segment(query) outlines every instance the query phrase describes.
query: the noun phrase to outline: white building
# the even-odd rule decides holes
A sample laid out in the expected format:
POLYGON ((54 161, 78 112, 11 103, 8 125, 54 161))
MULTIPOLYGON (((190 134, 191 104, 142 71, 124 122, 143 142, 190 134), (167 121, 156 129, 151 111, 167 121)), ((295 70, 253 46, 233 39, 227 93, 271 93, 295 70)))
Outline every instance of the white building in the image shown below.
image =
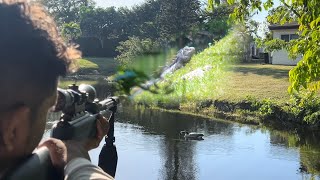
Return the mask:
MULTIPOLYGON (((281 39, 287 42, 293 39, 297 39, 298 37, 298 31, 299 25, 295 23, 291 23, 293 24, 277 25, 270 25, 269 28, 272 31, 274 40, 276 38, 281 39)), ((299 60, 300 62, 301 58, 301 57, 298 58, 294 60, 290 59, 289 60, 288 53, 284 48, 283 50, 275 51, 271 53, 270 58, 270 62, 271 64, 290 65, 296 65, 299 60)))

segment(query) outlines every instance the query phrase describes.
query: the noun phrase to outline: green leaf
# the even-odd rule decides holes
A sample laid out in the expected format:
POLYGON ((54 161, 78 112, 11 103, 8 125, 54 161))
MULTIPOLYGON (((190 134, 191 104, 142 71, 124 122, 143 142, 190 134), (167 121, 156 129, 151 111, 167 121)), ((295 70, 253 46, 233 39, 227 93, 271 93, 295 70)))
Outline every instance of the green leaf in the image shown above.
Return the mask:
POLYGON ((235 0, 227 0, 228 4, 230 5, 234 4, 235 0))
POLYGON ((310 28, 313 29, 315 28, 316 24, 316 20, 312 21, 310 24, 310 28))

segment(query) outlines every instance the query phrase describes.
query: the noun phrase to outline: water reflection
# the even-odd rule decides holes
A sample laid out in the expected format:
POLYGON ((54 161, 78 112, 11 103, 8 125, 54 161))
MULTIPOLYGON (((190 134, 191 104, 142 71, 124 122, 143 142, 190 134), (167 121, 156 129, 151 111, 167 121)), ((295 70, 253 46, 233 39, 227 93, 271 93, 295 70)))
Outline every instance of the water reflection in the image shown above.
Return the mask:
POLYGON ((132 123, 143 127, 148 132, 155 134, 164 135, 164 138, 160 140, 159 147, 162 165, 160 172, 161 179, 175 180, 182 179, 186 179, 190 180, 197 179, 198 171, 199 167, 196 161, 196 145, 199 141, 185 141, 183 138, 179 137, 179 131, 185 130, 204 133, 206 136, 215 134, 219 134, 223 136, 231 136, 233 132, 232 128, 232 124, 226 123, 221 123, 204 119, 200 117, 196 117, 184 114, 174 113, 166 113, 159 110, 155 110, 133 107, 128 107, 121 110, 119 121, 122 122, 128 120, 132 123))
MULTIPOLYGON (((125 106, 119 108, 115 130, 116 142, 118 149, 119 159, 116 179, 165 179, 175 180, 186 179, 190 180, 197 179, 319 179, 320 167, 320 144, 318 139, 319 135, 315 133, 299 133, 291 134, 287 132, 272 131, 267 129, 262 129, 255 126, 250 126, 211 120, 199 117, 175 113, 162 112, 161 110, 153 110, 131 106, 125 106), (179 131, 185 130, 203 133, 205 136, 203 141, 186 141, 182 138, 179 138, 179 131)), ((89 152, 93 162, 97 164, 97 158, 100 152, 100 148, 89 152)))
POLYGON ((161 179, 175 180, 182 179, 189 179, 191 180, 196 179, 196 173, 197 169, 196 164, 194 161, 194 154, 196 141, 188 142, 181 138, 179 138, 179 131, 187 129, 191 129, 195 131, 201 130, 201 121, 193 120, 195 121, 187 121, 186 123, 187 115, 177 114, 164 113, 160 111, 154 111, 147 109, 125 108, 121 113, 120 121, 123 120, 123 121, 130 120, 130 123, 137 124, 145 128, 149 132, 161 135, 165 135, 163 139, 160 140, 159 145, 160 154, 161 158, 162 168, 160 169, 161 179))
MULTIPOLYGON (((163 179, 202 179, 202 177, 209 178, 209 176, 203 175, 197 161, 204 155, 223 156, 239 156, 250 161, 250 151, 255 153, 267 156, 253 161, 259 164, 272 165, 269 161, 278 161, 279 168, 275 168, 274 174, 269 176, 266 173, 257 173, 261 171, 269 171, 264 169, 259 170, 255 173, 251 170, 245 171, 253 177, 257 176, 261 179, 268 179, 272 177, 300 179, 319 178, 315 175, 320 174, 312 170, 306 170, 305 165, 310 163, 311 158, 309 158, 312 153, 305 153, 304 146, 299 146, 296 141, 297 135, 287 134, 280 136, 279 132, 260 129, 255 127, 240 126, 228 123, 224 123, 217 121, 211 121, 198 117, 191 117, 187 115, 172 113, 164 113, 159 110, 139 109, 131 107, 121 112, 121 121, 124 122, 127 120, 142 127, 148 132, 165 135, 165 138, 161 139, 160 146, 162 163, 161 174, 163 179), (201 132, 207 136, 206 141, 208 137, 213 137, 207 146, 203 144, 197 147, 197 141, 192 142, 188 142, 177 139, 180 130, 185 130, 201 132), (283 166, 287 166, 288 170, 282 169, 283 166), (303 161, 306 156, 308 163, 303 161), (256 145, 261 142, 261 147, 256 147, 260 145, 256 145), (263 176, 265 174, 265 178, 260 177, 259 175, 263 176), (202 151, 202 153, 196 152, 197 151, 202 151)), ((227 175, 228 169, 224 169, 221 178, 226 179, 227 175)), ((237 164, 237 159, 229 159, 224 162, 230 161, 231 168, 233 163, 237 164)), ((312 165, 312 169, 316 168, 319 161, 313 161, 316 165, 312 165)), ((244 164, 239 162, 239 165, 254 167, 254 166, 244 164)), ((319 148, 315 147, 316 154, 319 155, 319 148)), ((246 178, 250 180, 255 178, 246 178)), ((210 164, 215 165, 215 163, 210 164)))
POLYGON ((319 140, 320 135, 319 132, 300 132, 293 134, 286 132, 272 131, 271 136, 271 143, 281 145, 291 149, 299 149, 300 161, 300 165, 299 170, 302 174, 306 174, 310 173, 313 177, 320 174, 320 138, 319 140))

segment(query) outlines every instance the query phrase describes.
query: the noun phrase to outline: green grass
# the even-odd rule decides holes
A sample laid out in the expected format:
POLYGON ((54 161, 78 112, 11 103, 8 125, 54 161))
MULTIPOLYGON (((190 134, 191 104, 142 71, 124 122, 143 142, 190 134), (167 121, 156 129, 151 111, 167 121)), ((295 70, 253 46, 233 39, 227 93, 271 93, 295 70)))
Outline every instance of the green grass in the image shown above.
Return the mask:
POLYGON ((101 73, 100 74, 108 76, 111 75, 115 74, 117 70, 119 65, 117 61, 113 58, 97 57, 84 57, 84 58, 79 60, 78 63, 80 70, 97 70, 101 73))
MULTIPOLYGON (((69 84, 70 85, 72 84, 75 83, 74 81, 64 80, 60 80, 58 86, 60 88, 67 88, 69 84)), ((82 84, 86 84, 93 85, 97 83, 97 81, 77 81, 76 84, 78 85, 82 84)))
POLYGON ((239 59, 239 52, 236 50, 240 49, 240 44, 237 38, 237 33, 230 33, 230 34, 218 42, 216 44, 193 56, 189 63, 185 67, 178 70, 173 74, 166 76, 164 83, 160 84, 160 87, 164 87, 168 84, 173 89, 172 93, 167 95, 159 94, 152 94, 148 92, 145 92, 140 95, 136 97, 137 101, 141 101, 153 104, 160 102, 163 103, 171 104, 183 102, 197 102, 209 99, 214 99, 218 97, 223 91, 225 84, 226 68, 231 64, 235 62, 239 59), (205 66, 209 66, 212 68, 208 71, 206 71, 204 77, 195 77, 191 79, 184 79, 183 76, 199 68, 204 68, 205 66))
POLYGON ((237 102, 250 98, 248 97, 261 101, 269 98, 280 104, 287 102, 290 98, 287 91, 289 84, 288 73, 293 66, 272 65, 254 64, 239 64, 241 44, 238 40, 237 33, 230 33, 230 34, 218 42, 214 45, 195 55, 185 67, 178 70, 173 74, 166 77, 165 83, 160 84, 160 87, 165 87, 165 85, 171 85, 173 92, 167 95, 161 94, 153 94, 149 92, 145 92, 135 97, 136 101, 154 105, 163 104, 192 104, 209 100, 225 100, 229 102, 237 102), (182 80, 184 75, 198 68, 202 68, 209 65, 213 68, 206 72, 204 77, 200 78, 195 77, 192 79, 182 80))
POLYGON ((99 69, 99 66, 95 63, 89 60, 85 59, 79 59, 78 61, 78 65, 80 69, 86 68, 89 69, 99 69))
POLYGON ((292 66, 274 65, 252 64, 236 64, 238 65, 233 65, 229 68, 225 77, 226 86, 224 86, 223 93, 220 94, 219 99, 231 101, 239 101, 247 98, 252 97, 258 100, 268 99, 269 98, 281 104, 289 101, 289 95, 287 89, 289 85, 288 75, 289 71, 294 67, 292 66))
MULTIPOLYGON (((99 71, 101 75, 109 76, 115 74, 117 70, 118 66, 118 62, 113 58, 95 57, 85 57, 83 58, 78 60, 79 71, 86 72, 92 71, 93 70, 97 70, 99 71)), ((69 85, 74 83, 74 81, 68 80, 60 80, 59 85, 57 85, 61 88, 67 88, 68 86, 69 85)), ((81 80, 76 82, 78 85, 83 83, 84 84, 88 84, 93 85, 97 83, 97 81, 81 80)))

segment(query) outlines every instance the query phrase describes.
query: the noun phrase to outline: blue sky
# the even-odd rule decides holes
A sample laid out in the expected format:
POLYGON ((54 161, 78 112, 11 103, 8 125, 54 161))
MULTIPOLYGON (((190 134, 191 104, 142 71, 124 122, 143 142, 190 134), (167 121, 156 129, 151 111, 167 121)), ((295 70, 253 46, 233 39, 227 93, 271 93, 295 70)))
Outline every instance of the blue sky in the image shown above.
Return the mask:
MULTIPOLYGON (((96 2, 97 6, 104 7, 108 7, 112 6, 117 7, 132 7, 132 6, 141 4, 142 3, 146 1, 144 0, 93 0, 96 2)), ((264 11, 260 12, 253 17, 252 19, 260 23, 261 23, 258 29, 258 35, 263 37, 264 35, 265 27, 262 23, 265 21, 266 17, 268 14, 268 12, 263 10, 264 11)), ((280 1, 278 0, 274 0, 274 7, 276 7, 280 5, 280 1)), ((205 2, 208 0, 200 0, 205 2)), ((262 2, 265 2, 267 0, 262 0, 262 2)))
MULTIPOLYGON (((104 7, 108 7, 112 6, 117 7, 121 7, 125 6, 130 7, 136 5, 138 5, 144 2, 146 0, 95 0, 97 4, 97 6, 104 7)), ((268 11, 263 11, 253 17, 253 19, 259 22, 263 22, 268 13, 266 12, 268 11)), ((279 6, 280 3, 279 0, 274 0, 275 6, 279 6)), ((203 0, 205 1, 207 0, 203 0)), ((262 0, 264 1, 266 0, 262 0)))
POLYGON ((134 5, 137 5, 144 2, 146 0, 93 0, 96 1, 97 5, 97 6, 106 7, 112 6, 117 7, 121 7, 126 6, 130 7, 134 5))
MULTIPOLYGON (((259 22, 263 22, 268 14, 268 12, 266 11, 260 11, 262 12, 258 12, 260 13, 256 15, 252 18, 255 20, 259 22)), ((274 7, 276 7, 280 5, 280 1, 278 0, 274 0, 274 7)), ((265 2, 265 0, 261 0, 264 2, 265 2)))

